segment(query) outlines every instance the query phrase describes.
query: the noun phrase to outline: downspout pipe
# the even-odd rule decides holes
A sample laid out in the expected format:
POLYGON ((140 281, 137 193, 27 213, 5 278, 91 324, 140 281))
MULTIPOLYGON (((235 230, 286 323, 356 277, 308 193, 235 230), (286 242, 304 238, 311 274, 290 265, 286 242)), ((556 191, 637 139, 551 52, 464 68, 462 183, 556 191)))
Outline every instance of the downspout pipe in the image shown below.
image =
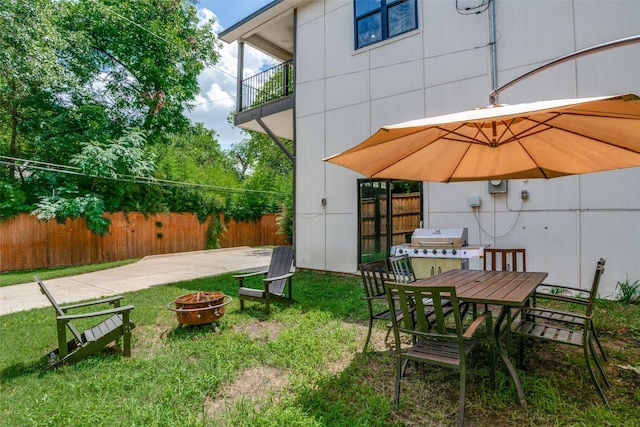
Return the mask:
POLYGON ((491 51, 491 70, 492 86, 491 84, 492 94, 498 86, 497 73, 497 58, 496 37, 495 14, 495 0, 489 0, 490 41, 491 51))
POLYGON ((491 105, 495 105, 498 94, 505 89, 522 80, 556 65, 590 54, 616 47, 620 47, 640 42, 640 35, 637 35, 604 43, 583 49, 563 56, 553 60, 522 75, 514 79, 498 88, 492 90, 489 96, 489 101, 491 105))
MULTIPOLYGON (((497 52, 496 39, 495 10, 495 0, 489 0, 489 13, 490 35, 491 68, 491 82, 492 94, 498 86, 497 52)), ((492 219, 493 227, 492 236, 493 246, 496 246, 496 206, 495 197, 492 197, 492 219)), ((479 234, 480 236, 480 229, 479 234)))

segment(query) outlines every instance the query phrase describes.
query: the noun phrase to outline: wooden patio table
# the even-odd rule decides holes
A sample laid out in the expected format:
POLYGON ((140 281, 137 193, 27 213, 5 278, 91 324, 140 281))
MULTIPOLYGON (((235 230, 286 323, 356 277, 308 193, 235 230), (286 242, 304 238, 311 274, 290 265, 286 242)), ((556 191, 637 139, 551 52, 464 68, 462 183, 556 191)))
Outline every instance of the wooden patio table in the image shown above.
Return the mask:
POLYGON ((503 334, 502 323, 511 312, 511 308, 520 308, 525 306, 529 298, 535 290, 546 278, 549 273, 543 272, 525 272, 474 270, 461 270, 457 269, 448 271, 432 277, 418 279, 411 284, 422 286, 431 286, 446 285, 456 287, 457 299, 471 303, 499 305, 501 309, 496 323, 494 336, 497 350, 505 364, 513 380, 518 396, 519 401, 522 406, 526 406, 526 402, 520 381, 516 371, 501 341, 503 334))

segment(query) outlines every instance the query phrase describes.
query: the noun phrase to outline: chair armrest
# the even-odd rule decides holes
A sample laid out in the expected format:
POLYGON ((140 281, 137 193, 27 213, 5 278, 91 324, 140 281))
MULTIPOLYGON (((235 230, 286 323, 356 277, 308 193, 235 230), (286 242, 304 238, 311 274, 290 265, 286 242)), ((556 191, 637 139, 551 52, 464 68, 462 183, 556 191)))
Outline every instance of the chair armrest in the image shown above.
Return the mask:
POLYGON ((110 297, 98 300, 67 305, 61 307, 62 310, 66 312, 66 310, 95 305, 105 303, 113 303, 119 301, 124 297, 121 295, 116 296, 110 297))
MULTIPOLYGON (((582 298, 575 296, 570 295, 554 294, 543 292, 538 292, 536 291, 533 295, 534 304, 538 299, 556 301, 558 301, 578 304, 587 306, 589 302, 587 298, 582 298)), ((590 293, 590 291, 583 290, 575 288, 568 288, 579 292, 583 292, 587 294, 587 297, 590 293)))
MULTIPOLYGON (((488 317, 492 315, 491 312, 487 311, 481 315, 476 318, 469 326, 462 336, 465 338, 472 338, 475 333, 481 324, 485 322, 486 321, 488 317)), ((490 335, 491 331, 489 331, 490 335)))
POLYGON ((243 287, 244 283, 244 279, 247 278, 256 276, 261 275, 265 275, 269 272, 267 271, 253 271, 255 272, 243 273, 245 274, 234 275, 233 278, 236 279, 240 288, 243 287))
POLYGON ((233 278, 238 279, 242 279, 248 277, 250 277, 262 274, 266 274, 269 272, 266 270, 262 271, 258 271, 240 274, 238 275, 234 275, 233 278))
POLYGON ((56 316, 57 320, 65 320, 65 321, 77 319, 96 317, 100 316, 117 314, 120 313, 130 311, 134 309, 134 305, 128 305, 126 306, 118 307, 106 310, 96 312, 84 313, 72 315, 56 316))
POLYGON ((591 294, 591 290, 587 289, 582 289, 571 286, 548 285, 545 283, 541 283, 543 284, 538 285, 533 297, 560 300, 558 301, 572 300, 570 301, 576 300, 579 302, 583 300, 583 298, 578 298, 575 294, 585 294, 588 298, 591 294), (554 293, 538 290, 543 287, 560 290, 560 293, 554 293), (572 295, 564 295, 563 292, 572 292, 572 295))
POLYGON ((288 278, 293 276, 293 273, 287 273, 287 274, 280 276, 268 278, 263 279, 264 282, 269 283, 279 280, 288 278))

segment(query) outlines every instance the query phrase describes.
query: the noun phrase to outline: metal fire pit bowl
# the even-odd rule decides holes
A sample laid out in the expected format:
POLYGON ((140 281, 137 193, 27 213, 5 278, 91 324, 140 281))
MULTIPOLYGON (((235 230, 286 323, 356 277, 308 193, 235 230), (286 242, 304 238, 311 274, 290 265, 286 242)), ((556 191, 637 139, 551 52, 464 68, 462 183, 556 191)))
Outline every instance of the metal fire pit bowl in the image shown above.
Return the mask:
POLYGON ((193 325, 212 324, 222 317, 225 311, 224 307, 232 302, 232 298, 219 291, 205 291, 185 295, 178 297, 167 305, 168 309, 176 312, 178 322, 185 325, 193 325))

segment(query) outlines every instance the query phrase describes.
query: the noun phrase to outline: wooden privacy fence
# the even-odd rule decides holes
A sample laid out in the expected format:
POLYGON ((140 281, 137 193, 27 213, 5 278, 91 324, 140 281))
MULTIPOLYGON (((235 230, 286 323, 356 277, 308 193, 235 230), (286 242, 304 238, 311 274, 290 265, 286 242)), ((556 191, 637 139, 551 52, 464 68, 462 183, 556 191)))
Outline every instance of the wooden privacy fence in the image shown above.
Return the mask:
MULTIPOLYGON (((0 223, 0 271, 6 271, 88 264, 138 258, 150 255, 194 251, 206 249, 208 230, 212 217, 201 223, 195 214, 179 213, 148 215, 136 212, 105 214, 111 221, 108 235, 100 236, 88 230, 84 218, 68 219, 63 223, 58 223, 54 220, 46 222, 38 221, 35 216, 24 214, 0 223)), ((253 222, 225 221, 222 215, 220 220, 226 230, 218 237, 221 247, 283 245, 289 243, 284 235, 277 234, 276 214, 265 214, 259 221, 253 222)))
POLYGON ((391 221, 388 221, 388 214, 387 197, 383 195, 361 200, 361 244, 363 253, 378 253, 386 246, 386 242, 389 223, 392 229, 391 245, 407 243, 407 239, 420 224, 420 193, 410 193, 406 194, 392 194, 391 221))

